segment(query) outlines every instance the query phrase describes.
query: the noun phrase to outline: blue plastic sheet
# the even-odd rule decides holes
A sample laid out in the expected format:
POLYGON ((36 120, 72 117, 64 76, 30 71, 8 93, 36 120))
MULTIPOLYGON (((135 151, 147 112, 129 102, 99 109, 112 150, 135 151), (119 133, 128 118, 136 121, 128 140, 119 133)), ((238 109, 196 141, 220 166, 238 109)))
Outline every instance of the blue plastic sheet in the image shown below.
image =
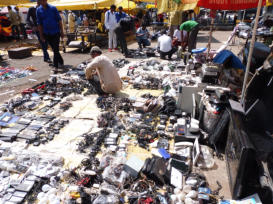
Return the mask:
POLYGON ((232 68, 234 68, 243 69, 245 72, 245 65, 242 64, 241 60, 230 51, 228 50, 224 50, 222 51, 216 55, 216 56, 213 60, 214 63, 218 64, 222 64, 226 62, 227 60, 231 60, 231 64, 232 68))

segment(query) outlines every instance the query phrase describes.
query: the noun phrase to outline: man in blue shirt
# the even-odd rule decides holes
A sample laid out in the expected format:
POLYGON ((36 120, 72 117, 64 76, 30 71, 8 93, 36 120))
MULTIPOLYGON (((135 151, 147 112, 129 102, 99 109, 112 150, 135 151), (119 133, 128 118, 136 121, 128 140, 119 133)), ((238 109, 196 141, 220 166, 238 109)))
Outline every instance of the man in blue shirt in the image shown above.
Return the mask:
POLYGON ((46 41, 45 42, 41 41, 40 36, 37 25, 37 21, 36 10, 40 5, 41 0, 38 0, 37 3, 36 7, 33 7, 29 8, 27 16, 27 20, 28 24, 32 27, 33 33, 34 31, 42 48, 44 57, 44 61, 49 63, 53 63, 52 62, 50 59, 49 55, 47 51, 48 47, 48 45, 46 41))
POLYGON ((37 22, 41 40, 44 42, 46 40, 52 48, 54 55, 53 62, 54 66, 57 70, 58 72, 58 68, 63 68, 63 66, 64 62, 62 57, 60 54, 59 49, 60 37, 63 38, 64 36, 62 22, 62 20, 56 7, 51 5, 47 3, 47 0, 41 0, 41 6, 37 8, 36 15, 37 13, 37 22))
POLYGON ((118 9, 120 11, 116 12, 116 18, 118 24, 122 18, 124 18, 128 16, 124 11, 123 13, 123 7, 120 6, 118 9))

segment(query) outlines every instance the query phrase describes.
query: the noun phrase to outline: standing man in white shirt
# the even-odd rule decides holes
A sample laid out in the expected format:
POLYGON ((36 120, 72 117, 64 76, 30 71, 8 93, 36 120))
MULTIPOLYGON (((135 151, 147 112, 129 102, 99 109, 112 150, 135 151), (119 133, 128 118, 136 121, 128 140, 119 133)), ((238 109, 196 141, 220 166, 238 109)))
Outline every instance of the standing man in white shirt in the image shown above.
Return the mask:
POLYGON ((109 50, 109 52, 112 52, 113 47, 116 51, 117 49, 117 39, 116 35, 114 31, 117 26, 116 11, 116 7, 115 5, 111 5, 110 10, 108 10, 105 14, 105 27, 107 31, 108 29, 109 46, 108 44, 109 50))
POLYGON ((173 47, 172 46, 172 41, 171 37, 166 34, 166 30, 162 30, 161 32, 161 36, 158 39, 157 48, 160 53, 160 57, 161 59, 165 59, 166 55, 168 55, 168 59, 171 59, 173 54, 174 53, 178 50, 177 49, 173 47))

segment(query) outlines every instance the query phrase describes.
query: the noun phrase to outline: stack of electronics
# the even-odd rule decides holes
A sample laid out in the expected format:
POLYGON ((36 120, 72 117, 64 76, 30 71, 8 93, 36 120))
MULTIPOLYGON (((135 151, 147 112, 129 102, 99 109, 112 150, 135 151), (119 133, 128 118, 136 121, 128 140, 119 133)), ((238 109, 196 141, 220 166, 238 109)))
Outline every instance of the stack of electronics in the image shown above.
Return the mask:
POLYGON ((266 69, 264 68, 259 69, 253 78, 247 89, 243 108, 239 104, 232 101, 230 103, 232 108, 231 113, 231 121, 229 127, 227 144, 226 149, 226 159, 231 191, 233 198, 241 198, 257 192, 263 203, 273 203, 273 174, 272 170, 273 162, 273 130, 272 126, 273 120, 273 110, 272 106, 273 102, 272 91, 273 93, 273 68, 271 67, 266 69))
POLYGON ((203 64, 202 66, 202 70, 201 74, 202 82, 204 83, 217 84, 219 75, 220 73, 220 69, 219 65, 211 64, 203 64))

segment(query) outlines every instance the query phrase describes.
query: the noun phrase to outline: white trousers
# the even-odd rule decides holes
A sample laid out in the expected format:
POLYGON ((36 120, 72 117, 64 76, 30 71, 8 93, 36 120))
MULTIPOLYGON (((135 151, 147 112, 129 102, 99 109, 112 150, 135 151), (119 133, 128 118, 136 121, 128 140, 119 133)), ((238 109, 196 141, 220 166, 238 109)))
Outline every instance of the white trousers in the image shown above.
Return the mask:
POLYGON ((116 33, 115 35, 114 29, 109 29, 108 35, 109 41, 109 49, 117 48, 117 42, 116 33))

